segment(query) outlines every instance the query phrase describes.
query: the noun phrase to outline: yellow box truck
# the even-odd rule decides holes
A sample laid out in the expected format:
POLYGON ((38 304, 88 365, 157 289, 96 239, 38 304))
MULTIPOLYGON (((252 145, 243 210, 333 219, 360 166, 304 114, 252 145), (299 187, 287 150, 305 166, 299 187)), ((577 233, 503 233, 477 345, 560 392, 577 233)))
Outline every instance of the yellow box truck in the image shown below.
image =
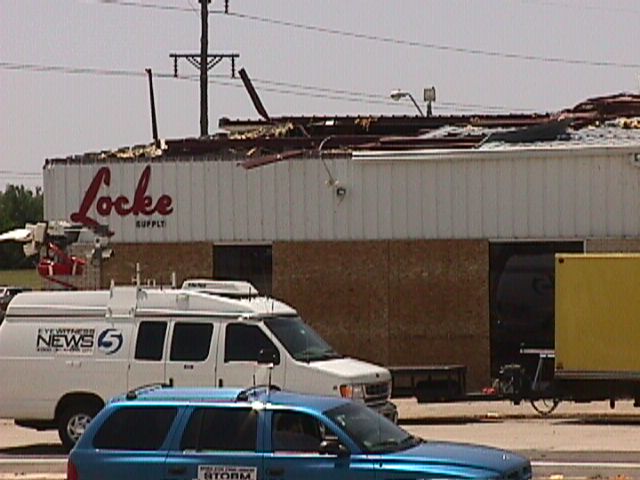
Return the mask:
POLYGON ((631 399, 636 407, 640 406, 640 254, 563 254, 555 255, 555 349, 521 349, 522 355, 534 355, 538 357, 537 370, 528 371, 520 364, 504 365, 500 372, 499 389, 503 396, 517 403, 528 399, 537 411, 543 415, 551 413, 561 401, 586 402, 608 400, 613 408, 616 400, 631 399), (553 369, 547 367, 552 363, 553 369))
POLYGON ((555 378, 559 380, 640 380, 640 254, 560 254, 556 256, 555 279, 555 378))

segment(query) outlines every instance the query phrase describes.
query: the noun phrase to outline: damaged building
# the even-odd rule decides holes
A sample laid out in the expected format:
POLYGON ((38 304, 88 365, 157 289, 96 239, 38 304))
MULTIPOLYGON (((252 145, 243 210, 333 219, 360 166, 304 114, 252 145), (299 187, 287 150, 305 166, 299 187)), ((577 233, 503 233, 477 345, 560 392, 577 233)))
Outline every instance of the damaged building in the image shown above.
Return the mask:
POLYGON ((312 326, 341 352, 385 365, 466 364, 468 388, 473 391, 489 384, 501 365, 517 361, 521 345, 545 349, 553 346, 554 252, 640 251, 640 95, 623 94, 592 99, 556 114, 519 115, 282 117, 258 120, 221 120, 219 126, 225 133, 205 138, 172 140, 136 147, 47 160, 44 169, 45 218, 88 225, 107 225, 114 255, 91 270, 96 287, 131 283, 137 272, 143 280, 168 285, 174 271, 179 284, 185 278, 248 279, 261 291, 291 303, 312 326))

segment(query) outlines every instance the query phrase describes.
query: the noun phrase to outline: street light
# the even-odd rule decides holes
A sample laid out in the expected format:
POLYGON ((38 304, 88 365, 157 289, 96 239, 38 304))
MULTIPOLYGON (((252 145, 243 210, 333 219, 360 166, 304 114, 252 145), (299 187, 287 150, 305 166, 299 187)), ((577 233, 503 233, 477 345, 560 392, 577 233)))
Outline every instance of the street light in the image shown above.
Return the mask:
POLYGON ((430 86, 432 87, 425 88, 424 91, 424 101, 427 102, 427 117, 431 117, 432 115, 432 102, 436 102, 436 91, 435 86, 430 86))
POLYGON ((395 90, 390 93, 390 98, 396 101, 398 101, 403 98, 408 97, 409 97, 422 117, 425 117, 424 113, 410 92, 404 91, 397 89, 399 90, 395 90))

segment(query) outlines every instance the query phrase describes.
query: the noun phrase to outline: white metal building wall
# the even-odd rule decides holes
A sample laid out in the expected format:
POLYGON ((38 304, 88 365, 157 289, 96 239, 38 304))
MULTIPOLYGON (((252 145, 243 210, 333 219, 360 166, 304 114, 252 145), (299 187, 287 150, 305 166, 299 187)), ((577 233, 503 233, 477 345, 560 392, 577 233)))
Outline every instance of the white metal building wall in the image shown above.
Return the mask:
MULTIPOLYGON (((355 162, 378 167, 378 171, 391 177, 391 187, 379 185, 379 201, 386 197, 394 199, 384 233, 393 238, 489 238, 494 239, 612 237, 637 236, 640 232, 640 147, 630 148, 531 149, 415 154, 406 152, 355 154, 355 162)), ((371 182, 366 182, 364 188, 371 188, 371 182)))
POLYGON ((498 239, 619 237, 640 236, 640 151, 639 147, 589 147, 573 149, 524 149, 454 152, 355 152, 352 158, 290 160, 246 170, 233 161, 221 161, 206 157, 98 162, 51 162, 44 170, 45 215, 46 219, 67 219, 78 209, 86 190, 100 167, 108 166, 112 172, 110 186, 101 185, 99 196, 125 196, 131 200, 142 172, 147 165, 151 165, 151 175, 147 192, 153 203, 163 194, 171 196, 173 211, 167 216, 97 216, 94 203, 91 213, 100 223, 108 223, 118 242, 151 242, 198 241, 241 242, 287 240, 323 240, 483 238, 498 239), (163 228, 136 228, 136 219, 166 220, 163 228), (344 196, 337 195, 339 187, 347 190, 344 196))

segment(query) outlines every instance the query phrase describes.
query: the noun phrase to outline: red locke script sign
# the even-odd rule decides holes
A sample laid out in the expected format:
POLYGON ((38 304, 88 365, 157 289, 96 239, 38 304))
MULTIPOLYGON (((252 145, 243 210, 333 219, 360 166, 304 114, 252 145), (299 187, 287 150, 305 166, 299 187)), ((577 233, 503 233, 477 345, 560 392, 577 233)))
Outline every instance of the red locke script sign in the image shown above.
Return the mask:
POLYGON ((111 173, 108 167, 100 168, 93 179, 83 198, 78 211, 71 214, 70 218, 73 222, 77 222, 92 227, 99 227, 99 222, 95 219, 90 217, 89 212, 95 204, 97 214, 108 217, 113 212, 120 216, 125 217, 131 215, 137 216, 141 215, 148 216, 155 214, 165 216, 173 212, 172 199, 169 195, 161 195, 154 204, 153 198, 147 194, 151 173, 151 169, 148 165, 143 171, 138 181, 132 202, 126 195, 121 195, 113 199, 109 196, 97 196, 102 185, 109 186, 111 181, 111 173))

